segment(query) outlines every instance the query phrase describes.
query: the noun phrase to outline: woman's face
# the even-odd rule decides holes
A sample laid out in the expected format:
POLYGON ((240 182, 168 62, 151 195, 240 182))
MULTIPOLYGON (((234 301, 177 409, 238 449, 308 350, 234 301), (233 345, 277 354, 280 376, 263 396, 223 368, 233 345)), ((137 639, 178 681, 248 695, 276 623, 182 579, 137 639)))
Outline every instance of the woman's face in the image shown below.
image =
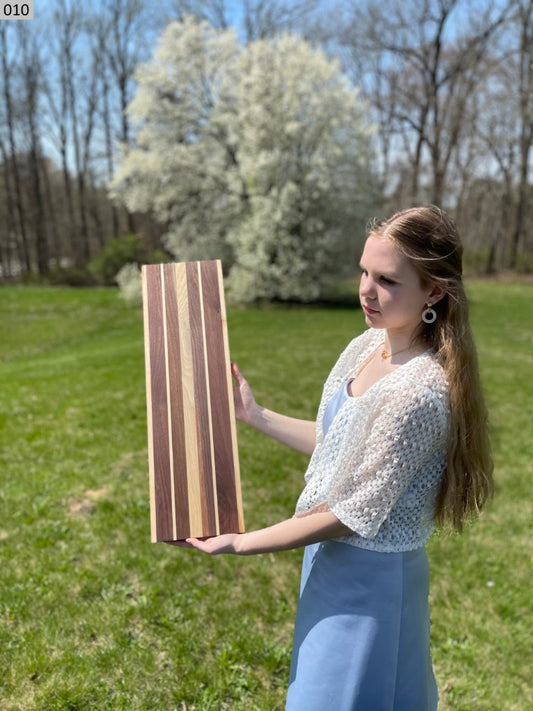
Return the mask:
POLYGON ((407 258, 399 250, 390 238, 370 235, 366 241, 360 264, 362 272, 359 291, 359 295, 367 326, 375 328, 385 328, 391 334, 404 335, 410 337, 421 322, 421 314, 428 302, 433 303, 438 299, 432 297, 435 288, 430 285, 423 288, 418 274, 407 258))

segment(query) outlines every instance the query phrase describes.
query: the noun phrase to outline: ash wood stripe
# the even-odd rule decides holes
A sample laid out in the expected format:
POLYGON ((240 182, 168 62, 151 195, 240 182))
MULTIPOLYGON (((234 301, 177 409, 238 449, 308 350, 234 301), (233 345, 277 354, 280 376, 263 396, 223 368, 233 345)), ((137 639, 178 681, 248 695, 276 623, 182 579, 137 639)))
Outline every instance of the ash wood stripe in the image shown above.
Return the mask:
POLYGON ((153 507, 151 514, 151 540, 169 540, 173 537, 170 459, 168 455, 170 441, 168 427, 168 418, 165 363, 165 349, 162 310, 162 284, 159 269, 151 270, 149 277, 145 275, 143 289, 145 293, 144 309, 145 321, 145 349, 146 375, 149 394, 147 401, 147 416, 149 424, 149 434, 150 490, 153 497, 157 497, 160 503, 157 508, 153 507))
POLYGON ((182 400, 185 428, 185 442, 184 453, 187 470, 187 482, 190 536, 196 537, 203 535, 203 523, 201 507, 202 495, 198 475, 200 463, 198 448, 196 421, 196 404, 194 386, 194 370, 191 337, 191 327, 189 319, 189 297, 185 263, 174 264, 177 283, 178 307, 179 320, 181 325, 179 338, 181 357, 182 400))
POLYGON ((187 464, 183 456, 186 446, 184 412, 181 404, 183 400, 183 391, 181 373, 180 328, 176 275, 172 264, 161 265, 164 300, 165 347, 167 382, 167 405, 169 420, 169 430, 171 434, 169 445, 172 483, 171 489, 172 505, 173 536, 171 540, 179 540, 189 536, 189 509, 187 471, 187 464))
POLYGON ((194 386, 196 410, 196 427, 201 498, 201 510, 204 535, 216 535, 219 531, 215 505, 216 499, 213 476, 214 474, 212 448, 211 412, 209 394, 209 382, 206 363, 207 358, 205 341, 204 314, 202 300, 202 287, 199 267, 198 263, 188 263, 186 267, 187 281, 187 289, 190 294, 198 294, 198 298, 189 300, 189 320, 191 332, 191 351, 194 373, 194 386))
MULTIPOLYGON (((144 333, 145 366, 146 388, 147 425, 148 435, 149 484, 150 503, 155 500, 154 466, 154 452, 153 439, 151 435, 153 431, 152 400, 151 375, 150 352, 149 319, 149 307, 148 305, 149 293, 145 272, 143 270, 142 277, 143 311, 144 333)), ((150 522, 151 538, 152 542, 157 541, 156 518, 156 507, 151 505, 150 508, 150 522)))

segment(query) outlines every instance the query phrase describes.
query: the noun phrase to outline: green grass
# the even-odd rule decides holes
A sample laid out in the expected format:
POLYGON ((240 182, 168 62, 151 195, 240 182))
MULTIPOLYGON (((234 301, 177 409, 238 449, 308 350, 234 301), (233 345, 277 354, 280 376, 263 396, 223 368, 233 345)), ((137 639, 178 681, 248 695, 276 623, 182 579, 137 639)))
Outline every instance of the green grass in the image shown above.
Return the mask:
MULTIPOLYGON (((142 322, 140 311, 125 307, 114 290, 11 288, 0 288, 0 506, 0 544, 2 552, 2 584, 0 588, 0 710, 77 709, 273 711, 284 707, 301 552, 297 551, 248 558, 206 557, 194 552, 149 542, 149 525, 142 322)), ((429 546, 432 575, 433 655, 444 709, 522 711, 533 704, 529 660, 531 476, 533 335, 530 308, 533 286, 479 282, 470 284, 473 320, 494 430, 497 496, 481 519, 460 537, 435 536, 429 546)), ((347 341, 364 327, 360 312, 343 309, 229 310, 231 352, 253 385, 258 401, 298 416, 313 418, 325 375, 347 341)), ((290 516, 301 486, 306 459, 239 425, 239 440, 246 525, 250 529, 290 516)))

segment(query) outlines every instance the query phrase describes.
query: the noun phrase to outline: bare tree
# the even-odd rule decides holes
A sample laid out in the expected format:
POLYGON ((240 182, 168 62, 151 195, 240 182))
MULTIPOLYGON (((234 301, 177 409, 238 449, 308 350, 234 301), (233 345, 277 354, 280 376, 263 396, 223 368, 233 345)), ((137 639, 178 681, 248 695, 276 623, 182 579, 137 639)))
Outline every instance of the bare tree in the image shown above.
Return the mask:
POLYGON ((0 241, 0 260, 2 277, 11 277, 13 274, 14 266, 13 262, 14 252, 13 248, 17 243, 16 237, 17 233, 16 226, 15 201, 13 193, 12 178, 12 174, 10 170, 10 164, 9 155, 3 140, 0 136, 0 157, 2 162, 3 172, 3 193, 5 197, 5 203, 1 205, 2 211, 2 222, 4 226, 3 237, 0 241))
POLYGON ((218 29, 227 29, 231 25, 228 3, 224 0, 174 0, 172 5, 173 9, 171 15, 178 19, 182 19, 187 15, 192 15, 201 20, 206 20, 209 24, 218 29))
MULTIPOLYGON (((119 114, 120 118, 119 139, 124 146, 130 146, 132 139, 130 123, 127 108, 132 98, 135 84, 134 79, 135 70, 140 62, 147 58, 156 32, 164 17, 163 13, 156 15, 150 10, 149 4, 140 0, 106 0, 103 4, 104 19, 107 24, 106 49, 106 58, 118 95, 119 114)), ((128 210, 127 214, 128 230, 133 232, 135 228, 134 217, 128 210)))
POLYGON ((78 185, 78 194, 80 225, 79 245, 75 252, 76 259, 80 264, 89 259, 90 251, 84 188, 82 149, 79 120, 79 95, 77 91, 78 81, 76 69, 79 65, 78 58, 75 54, 76 43, 83 31, 84 19, 81 9, 73 5, 68 8, 66 0, 59 0, 63 7, 55 15, 60 28, 63 69, 64 90, 66 94, 66 106, 71 128, 70 135, 70 142, 73 148, 74 155, 75 173, 78 185))
MULTIPOLYGON (((82 268, 108 236, 119 234, 121 229, 133 228, 133 218, 129 215, 129 225, 121 224, 121 214, 107 194, 105 186, 113 175, 115 156, 120 143, 134 140, 125 108, 135 92, 134 72, 139 62, 148 57, 159 27, 166 17, 149 0, 105 0, 104 4, 84 6, 70 0, 51 0, 42 23, 0 23, 0 213, 2 221, 0 232, 0 256, 3 274, 10 273, 18 266, 27 273, 34 269, 45 275, 51 266, 64 264, 65 258, 82 268)), ((141 216, 139 221, 149 233, 153 225, 141 216)), ((161 4, 168 11, 168 1, 161 4)))
POLYGON ((2 68, 4 108, 9 152, 10 166, 13 174, 15 211, 19 237, 17 244, 20 264, 27 272, 31 272, 31 258, 27 234, 27 224, 23 200, 23 193, 18 154, 15 137, 15 114, 12 87, 12 83, 14 68, 14 60, 10 57, 7 38, 7 23, 0 23, 0 49, 2 68))
POLYGON ((26 25, 20 23, 17 28, 19 32, 21 52, 21 69, 24 92, 24 113, 28 129, 29 143, 28 158, 32 185, 31 196, 31 202, 33 218, 33 229, 35 237, 35 249, 38 273, 42 275, 47 274, 49 269, 49 260, 46 230, 44 198, 41 177, 41 144, 38 125, 39 117, 40 91, 39 80, 43 66, 42 53, 35 35, 30 36, 26 25))
POLYGON ((55 63, 56 71, 50 73, 47 79, 45 90, 48 103, 48 110, 52 124, 50 133, 54 138, 60 157, 65 196, 67 228, 69 235, 69 255, 77 265, 82 265, 90 255, 87 224, 83 200, 79 201, 76 188, 76 176, 81 170, 81 153, 78 120, 78 106, 77 85, 78 72, 81 62, 78 47, 83 30, 83 12, 75 6, 70 7, 65 0, 59 0, 49 20, 54 30, 49 50, 55 63), (71 166, 71 154, 74 154, 74 165, 71 166))
POLYGON ((222 0, 174 0, 173 7, 175 16, 180 19, 189 14, 206 21, 217 29, 226 29, 233 24, 241 29, 246 42, 273 36, 284 31, 301 30, 307 21, 320 6, 320 0, 243 0, 239 3, 222 0))
POLYGON ((533 0, 516 0, 516 21, 519 29, 518 72, 518 113, 520 126, 519 131, 519 169, 517 199, 514 227, 511 237, 510 245, 509 266, 514 269, 517 264, 517 259, 523 237, 529 190, 529 167, 533 138, 533 0))
MULTIPOLYGON (((113 137, 113 122, 111 114, 111 81, 109 59, 106 49, 107 41, 109 34, 109 23, 100 15, 96 15, 91 19, 90 30, 95 40, 92 50, 99 60, 99 90, 98 119, 100 120, 103 132, 105 163, 105 182, 110 183, 114 173, 114 161, 115 143, 113 137)), ((119 234, 119 216, 117 207, 112 201, 110 205, 111 225, 111 234, 116 238, 119 234)), ((102 227, 98 233, 102 234, 102 227)))
POLYGON ((49 77, 47 84, 48 107, 55 129, 53 133, 60 156, 72 245, 71 250, 75 263, 80 266, 87 262, 94 250, 94 245, 103 245, 103 238, 100 227, 95 225, 93 208, 89 206, 90 196, 94 191, 94 178, 93 163, 98 160, 93 146, 98 128, 101 101, 100 84, 105 56, 100 36, 93 32, 92 17, 77 5, 69 5, 66 0, 58 0, 58 5, 52 17, 56 40, 51 49, 56 61, 57 72, 49 77))
MULTIPOLYGON (((531 151, 533 116, 533 54, 532 49, 533 27, 532 0, 510 0, 509 7, 513 11, 498 44, 493 44, 487 59, 487 70, 476 88, 477 110, 472 122, 472 134, 481 146, 478 161, 484 155, 490 177, 484 184, 484 190, 474 194, 465 191, 466 198, 472 206, 472 199, 484 201, 490 216, 490 227, 485 233, 487 252, 486 270, 491 271, 500 268, 516 268, 519 255, 525 248, 531 216, 528 211, 529 183, 529 167, 531 151)), ((479 220, 471 225, 472 234, 484 228, 479 220)))
POLYGON ((380 129, 386 166, 390 165, 390 154, 397 152, 408 156, 411 173, 410 200, 419 200, 421 196, 421 175, 427 164, 431 177, 429 197, 433 202, 442 203, 451 159, 460 139, 464 127, 463 116, 479 75, 479 68, 490 39, 506 18, 506 9, 497 11, 488 4, 482 16, 469 14, 466 4, 460 0, 369 0, 365 3, 352 3, 353 18, 344 36, 346 45, 351 48, 355 69, 376 112, 380 129))
POLYGON ((487 251, 485 271, 491 273, 508 262, 508 247, 515 203, 515 178, 517 174, 518 152, 515 75, 507 38, 501 43, 508 48, 500 53, 496 46, 488 59, 491 66, 484 80, 480 82, 476 92, 475 112, 472 118, 470 140, 478 142, 477 159, 486 165, 487 179, 480 181, 473 170, 470 178, 470 185, 465 187, 462 196, 464 207, 461 211, 470 235, 483 234, 487 251), (483 205, 483 215, 487 216, 489 224, 476 213, 475 207, 478 203, 483 205))
MULTIPOLYGON (((82 82, 78 82, 77 91, 77 97, 82 109, 83 120, 79 121, 80 133, 80 164, 77 168, 77 181, 84 240, 86 240, 88 256, 91 252, 89 221, 88 189, 94 190, 92 164, 94 159, 93 152, 93 140, 96 126, 98 105, 100 98, 100 76, 104 63, 104 57, 98 36, 93 36, 86 19, 84 26, 90 49, 87 55, 87 73, 82 82)), ((101 229, 97 229, 97 241, 102 245, 101 229)))
POLYGON ((250 41, 272 36, 282 31, 289 31, 301 28, 302 24, 317 8, 320 3, 316 0, 306 0, 287 2, 276 0, 244 0, 244 22, 247 40, 250 41))

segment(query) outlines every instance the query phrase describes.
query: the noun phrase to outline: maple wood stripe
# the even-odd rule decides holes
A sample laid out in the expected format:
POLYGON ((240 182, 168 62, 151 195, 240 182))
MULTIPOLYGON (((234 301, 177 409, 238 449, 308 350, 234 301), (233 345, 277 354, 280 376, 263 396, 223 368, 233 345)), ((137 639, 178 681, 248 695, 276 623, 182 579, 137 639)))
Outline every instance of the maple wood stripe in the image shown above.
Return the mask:
POLYGON ((190 528, 189 515, 189 505, 186 461, 184 456, 185 448, 185 425, 183 408, 181 404, 183 400, 181 373, 180 330, 176 274, 172 264, 163 265, 165 304, 166 341, 167 375, 167 397, 168 403, 170 439, 169 455, 171 460, 173 515, 173 540, 179 540, 188 537, 190 528))
POLYGON ((198 474, 199 468, 199 461, 196 419, 196 408, 193 358, 191 336, 191 326, 189 320, 189 299, 187 281, 186 266, 183 262, 174 265, 176 278, 177 292, 178 315, 180 324, 179 339, 181 363, 182 397, 181 405, 183 409, 184 419, 185 448, 184 452, 187 474, 187 485, 190 529, 189 536, 203 536, 202 495, 198 474))
POLYGON ((148 436, 150 473, 151 519, 151 540, 170 540, 173 536, 172 513, 171 478, 169 451, 169 440, 164 338, 162 300, 162 286, 159 266, 144 267, 143 277, 145 332, 145 351, 147 390, 148 395, 147 402, 148 436))
POLYGON ((153 429, 152 402, 151 373, 149 340, 149 311, 148 306, 149 292, 145 268, 143 266, 142 274, 143 313, 144 333, 145 365, 146 391, 147 422, 148 440, 149 480, 150 514, 150 521, 151 539, 153 543, 157 540, 156 519, 156 510, 153 504, 155 500, 154 467, 154 450, 152 433, 153 429))
POLYGON ((218 513, 221 530, 240 530, 235 479, 236 475, 235 460, 233 454, 232 416, 233 412, 232 404, 231 380, 228 388, 227 367, 230 358, 223 356, 226 350, 224 337, 225 323, 221 320, 222 303, 219 285, 222 277, 216 262, 201 262, 202 281, 204 286, 203 297, 207 351, 210 355, 208 365, 210 391, 217 394, 211 398, 211 412, 214 436, 214 457, 216 476, 216 486, 218 494, 218 513))
POLYGON ((217 531, 216 519, 214 506, 213 469, 211 453, 211 427, 208 397, 208 384, 206 376, 205 348, 203 318, 201 304, 201 285, 197 263, 188 263, 186 267, 187 275, 187 287, 189 295, 189 321, 190 325, 196 411, 196 420, 200 485, 201 495, 201 507, 204 535, 215 535, 217 531))

